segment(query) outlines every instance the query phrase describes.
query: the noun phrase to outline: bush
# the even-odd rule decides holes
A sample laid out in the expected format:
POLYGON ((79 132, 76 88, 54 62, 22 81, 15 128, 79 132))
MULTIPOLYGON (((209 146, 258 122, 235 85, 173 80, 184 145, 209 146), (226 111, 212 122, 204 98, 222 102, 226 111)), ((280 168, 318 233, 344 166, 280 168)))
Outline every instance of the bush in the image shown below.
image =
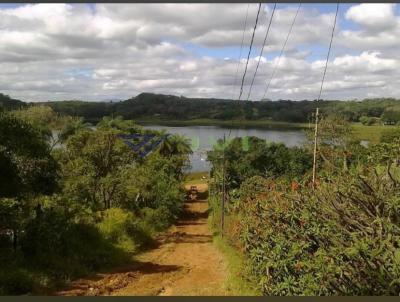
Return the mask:
POLYGON ((125 259, 125 253, 106 240, 94 225, 73 222, 72 218, 67 215, 62 211, 55 209, 44 209, 43 213, 32 220, 28 223, 21 239, 21 250, 28 268, 45 272, 50 278, 63 280, 79 276, 102 267, 114 264, 125 259))
POLYGON ((150 233, 145 229, 140 221, 133 213, 117 208, 113 208, 102 212, 101 222, 98 223, 97 226, 103 236, 117 247, 120 248, 126 252, 132 253, 138 251, 139 249, 152 241, 150 233))
POLYGON ((376 117, 372 117, 362 116, 359 118, 359 120, 363 125, 367 125, 368 126, 376 124, 380 122, 380 119, 376 117))
POLYGON ((156 209, 146 208, 142 209, 143 220, 143 224, 144 228, 149 230, 153 234, 164 230, 168 228, 172 224, 175 219, 175 217, 167 207, 163 206, 156 209))
MULTIPOLYGON (((226 171, 227 184, 229 188, 238 188, 242 182, 249 178, 256 176, 286 177, 301 178, 311 168, 312 156, 305 149, 296 147, 290 148, 281 143, 268 143, 264 140, 256 137, 246 137, 242 138, 236 138, 227 142, 225 147, 226 171)), ((209 151, 207 160, 211 162, 213 167, 211 172, 214 178, 220 174, 222 170, 221 162, 223 145, 221 140, 210 153, 209 151)))
POLYGON ((32 291, 36 285, 36 284, 30 273, 28 271, 21 269, 14 269, 12 270, 4 271, 0 269, 0 295, 17 295, 26 293, 32 291))
MULTIPOLYGON (((269 295, 398 295, 400 291, 400 228, 398 223, 400 219, 399 205, 400 201, 400 179, 394 177, 396 170, 389 172, 381 167, 368 168, 364 167, 362 171, 354 171, 350 174, 336 179, 332 182, 322 182, 315 190, 305 187, 290 187, 284 183, 278 183, 269 188, 266 180, 262 194, 247 194, 243 197, 241 206, 242 220, 242 240, 248 258, 250 274, 255 278, 264 294, 269 295)), ((255 179, 254 188, 258 188, 261 180, 255 179)), ((251 188, 251 184, 246 184, 246 188, 251 188)))

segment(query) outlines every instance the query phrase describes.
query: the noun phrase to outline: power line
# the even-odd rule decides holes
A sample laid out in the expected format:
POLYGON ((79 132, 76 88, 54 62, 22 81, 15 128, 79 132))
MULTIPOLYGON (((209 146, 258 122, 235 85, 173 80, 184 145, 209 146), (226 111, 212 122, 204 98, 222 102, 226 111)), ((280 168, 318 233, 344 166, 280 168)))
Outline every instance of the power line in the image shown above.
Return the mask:
MULTIPOLYGON (((235 91, 235 86, 236 88, 238 74, 239 68, 241 62, 240 62, 242 54, 242 51, 244 43, 245 32, 247 25, 248 15, 250 4, 250 2, 247 7, 246 16, 244 24, 242 38, 240 51, 239 55, 237 68, 235 78, 234 86, 233 91, 232 100, 234 99, 235 91)), ((231 130, 230 129, 228 136, 228 141, 229 139, 231 134, 231 130)), ((233 126, 233 121, 232 119, 232 125, 230 126, 233 126)), ((235 106, 235 101, 234 104, 235 106)))
POLYGON ((336 25, 336 23, 339 7, 339 1, 337 4, 333 27, 331 35, 330 43, 327 56, 326 62, 322 79, 320 88, 319 95, 317 101, 319 101, 321 96, 324 82, 328 64, 329 59, 331 50, 334 33, 336 25))
POLYGON ((245 67, 245 70, 242 79, 240 91, 239 98, 238 97, 239 101, 241 97, 243 92, 243 87, 246 74, 248 66, 249 59, 251 52, 253 44, 255 33, 257 27, 259 15, 261 7, 261 3, 259 3, 259 5, 258 9, 255 23, 252 36, 249 50, 245 67))
POLYGON ((284 43, 277 61, 275 64, 274 68, 268 83, 265 91, 264 92, 262 99, 264 99, 268 91, 272 80, 276 72, 277 68, 279 65, 282 55, 285 50, 289 37, 291 33, 297 17, 301 6, 301 2, 298 7, 295 15, 292 22, 284 43))
POLYGON ((250 5, 250 2, 247 7, 245 20, 243 30, 241 45, 240 50, 236 72, 233 89, 232 98, 233 100, 234 98, 235 93, 235 89, 237 82, 238 74, 239 70, 240 62, 242 54, 243 46, 244 42, 245 32, 247 25, 248 14, 250 5))
POLYGON ((265 37, 264 38, 263 45, 261 49, 259 57, 257 63, 256 67, 251 83, 248 94, 247 99, 248 100, 249 100, 251 93, 252 88, 254 83, 261 59, 266 42, 269 33, 270 27, 272 22, 276 7, 277 3, 275 3, 268 26, 265 37))

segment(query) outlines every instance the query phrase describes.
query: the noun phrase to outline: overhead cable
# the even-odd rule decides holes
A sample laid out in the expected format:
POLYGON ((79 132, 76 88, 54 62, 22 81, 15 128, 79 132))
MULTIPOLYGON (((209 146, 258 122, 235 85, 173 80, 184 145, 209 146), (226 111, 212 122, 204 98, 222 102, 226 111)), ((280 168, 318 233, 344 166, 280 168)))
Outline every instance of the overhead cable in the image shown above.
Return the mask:
POLYGON ((256 77, 259 66, 263 53, 264 49, 268 36, 273 18, 276 8, 277 3, 275 3, 271 16, 269 22, 266 33, 264 39, 263 44, 261 48, 256 67, 252 80, 250 86, 247 98, 247 100, 249 100, 254 82, 256 77))
POLYGON ((275 64, 274 67, 273 71, 270 77, 267 85, 262 98, 263 100, 268 92, 268 91, 273 78, 274 78, 277 68, 279 65, 282 55, 284 52, 289 38, 291 33, 297 17, 301 6, 301 3, 300 3, 293 19, 287 35, 282 48, 279 55, 278 59, 275 64))
POLYGON ((235 77, 233 89, 232 99, 234 99, 235 91, 236 86, 238 77, 240 62, 241 64, 241 59, 243 47, 244 42, 245 32, 246 31, 248 15, 250 4, 248 4, 246 12, 246 15, 243 28, 242 38, 240 50, 236 72, 235 77))
POLYGON ((252 48, 254 40, 255 32, 257 27, 259 16, 260 11, 261 7, 261 3, 259 3, 256 19, 252 35, 251 41, 247 58, 244 72, 241 83, 240 91, 238 99, 240 100, 241 97, 243 92, 243 87, 246 74, 248 66, 248 64, 252 48))

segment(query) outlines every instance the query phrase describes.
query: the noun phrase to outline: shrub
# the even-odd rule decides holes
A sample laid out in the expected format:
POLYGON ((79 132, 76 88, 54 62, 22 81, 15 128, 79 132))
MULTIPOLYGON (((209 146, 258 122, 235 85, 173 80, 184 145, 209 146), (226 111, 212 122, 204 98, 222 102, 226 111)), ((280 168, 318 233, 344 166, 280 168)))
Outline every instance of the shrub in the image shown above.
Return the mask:
MULTIPOLYGON (((256 137, 247 137, 245 138, 234 138, 233 140, 226 142, 225 153, 226 164, 225 165, 227 184, 229 188, 237 188, 247 179, 257 175, 259 176, 284 177, 302 177, 310 169, 312 161, 311 154, 304 149, 296 147, 290 148, 281 143, 268 143, 264 140, 256 137)), ((223 144, 221 140, 215 145, 213 150, 208 153, 208 160, 213 164, 212 173, 213 176, 218 176, 222 170, 221 159, 223 154, 222 150, 223 144)))
POLYGON ((30 273, 28 271, 21 269, 17 269, 13 268, 15 269, 5 271, 0 269, 0 295, 16 295, 23 294, 29 292, 33 290, 36 284, 30 273))
MULTIPOLYGON (((249 272, 257 281, 264 294, 273 295, 398 295, 400 291, 400 259, 398 250, 400 245, 399 179, 394 178, 395 170, 389 174, 387 170, 378 167, 370 168, 365 167, 360 171, 354 171, 350 174, 336 179, 332 182, 323 182, 314 190, 304 186, 293 189, 284 183, 279 183, 259 194, 250 194, 250 198, 242 199, 241 211, 243 215, 242 236, 243 243, 249 262, 249 272)), ((252 187, 257 188, 261 181, 255 178, 256 184, 252 187)))
POLYGON ((103 236, 117 247, 127 252, 132 253, 138 251, 142 247, 150 242, 151 242, 151 234, 144 229, 139 219, 135 217, 133 213, 117 208, 113 208, 102 212, 102 216, 101 220, 97 225, 98 228, 103 236))
POLYGON ((59 279, 63 280, 79 276, 104 266, 115 264, 122 260, 125 256, 124 252, 107 241, 94 225, 74 222, 72 218, 67 215, 62 211, 55 209, 44 209, 42 213, 28 223, 21 239, 21 249, 23 257, 29 268, 45 272, 53 279, 59 279))
POLYGON ((162 206, 156 209, 146 208, 142 209, 143 220, 143 224, 144 228, 150 230, 151 233, 156 233, 164 230, 168 228, 172 224, 175 219, 175 217, 171 212, 166 206, 162 206))
POLYGON ((380 119, 376 117, 372 117, 362 116, 359 118, 359 121, 364 125, 368 125, 368 126, 376 124, 380 122, 380 119))

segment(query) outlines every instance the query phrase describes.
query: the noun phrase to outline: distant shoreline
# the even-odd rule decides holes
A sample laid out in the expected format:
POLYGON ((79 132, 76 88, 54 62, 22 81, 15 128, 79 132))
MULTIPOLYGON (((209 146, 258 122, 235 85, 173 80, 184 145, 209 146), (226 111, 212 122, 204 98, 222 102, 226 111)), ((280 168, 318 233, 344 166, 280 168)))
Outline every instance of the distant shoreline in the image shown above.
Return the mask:
MULTIPOLYGON (((169 120, 153 118, 143 118, 135 120, 137 123, 144 126, 149 125, 172 126, 216 126, 232 128, 256 128, 269 129, 292 130, 303 130, 314 126, 307 123, 299 123, 283 122, 267 120, 227 120, 205 119, 181 120, 169 120)), ((372 143, 378 143, 382 132, 387 129, 395 128, 397 126, 381 125, 375 125, 367 126, 360 123, 352 123, 352 127, 355 135, 358 139, 368 141, 372 143)))
POLYGON ((227 120, 205 119, 179 120, 174 120, 156 119, 150 118, 152 119, 139 119, 135 120, 138 124, 145 125, 177 126, 213 126, 236 127, 245 128, 247 127, 279 129, 304 129, 310 126, 306 123, 297 123, 283 122, 267 120, 227 120))

